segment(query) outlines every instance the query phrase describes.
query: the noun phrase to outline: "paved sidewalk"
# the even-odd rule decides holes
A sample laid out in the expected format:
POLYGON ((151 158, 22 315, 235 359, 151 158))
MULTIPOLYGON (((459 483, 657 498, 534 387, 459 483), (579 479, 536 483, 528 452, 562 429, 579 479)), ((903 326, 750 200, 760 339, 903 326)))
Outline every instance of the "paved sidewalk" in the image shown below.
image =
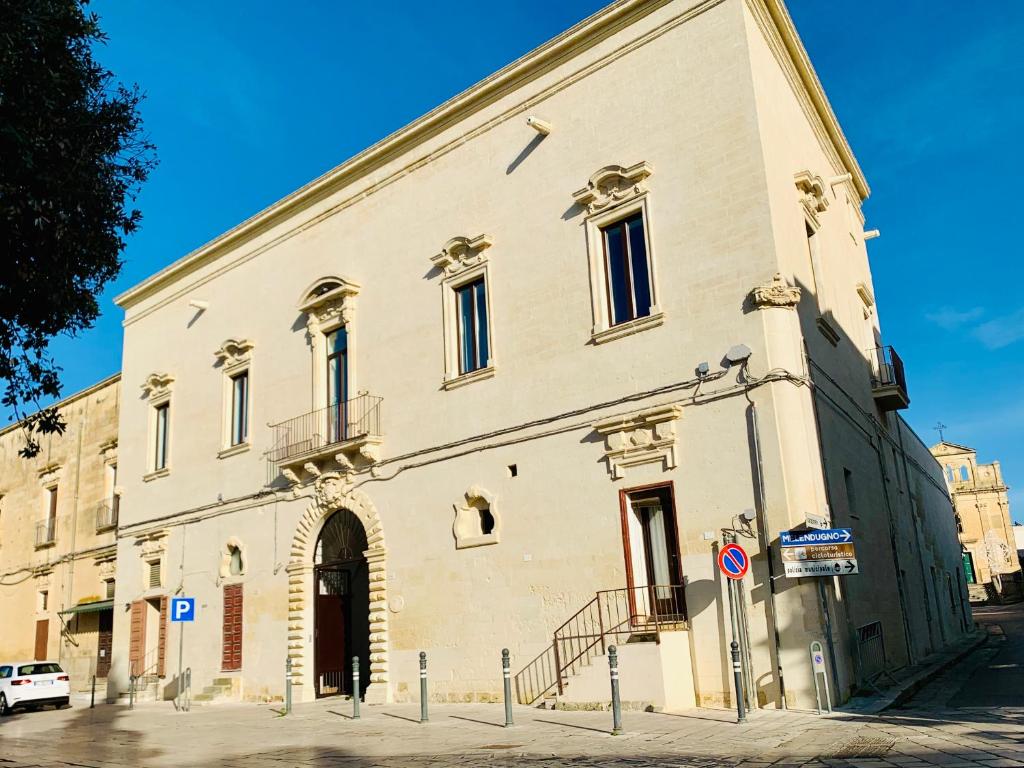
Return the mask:
POLYGON ((625 736, 611 737, 609 712, 568 712, 516 707, 516 727, 503 729, 503 709, 496 705, 433 705, 430 724, 419 725, 417 705, 363 707, 363 718, 353 722, 349 705, 324 701, 297 707, 292 717, 279 717, 269 706, 221 705, 178 714, 165 704, 144 705, 131 712, 121 705, 19 714, 0 722, 0 767, 7 768, 34 766, 220 766, 224 768, 290 768, 294 766, 504 766, 688 766, 694 768, 924 768, 1024 768, 1024 708, 969 711, 952 720, 937 712, 902 711, 883 717, 757 711, 746 725, 735 725, 733 712, 708 710, 668 713, 625 712, 625 736))

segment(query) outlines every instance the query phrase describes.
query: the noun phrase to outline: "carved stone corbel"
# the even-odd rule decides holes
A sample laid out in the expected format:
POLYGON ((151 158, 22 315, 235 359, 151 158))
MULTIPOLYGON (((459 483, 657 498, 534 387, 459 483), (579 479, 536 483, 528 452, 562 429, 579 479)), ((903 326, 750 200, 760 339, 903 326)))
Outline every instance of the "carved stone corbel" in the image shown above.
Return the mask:
POLYGON ((776 273, 770 282, 753 288, 750 295, 754 305, 758 309, 777 307, 795 309, 801 299, 801 291, 799 287, 789 285, 780 273, 776 273))
POLYGON ((439 253, 431 257, 431 264, 443 270, 446 276, 451 277, 486 260, 484 251, 493 245, 493 240, 489 235, 481 234, 471 238, 462 236, 454 237, 447 242, 439 253))
POLYGON ((593 174, 585 187, 573 193, 575 202, 585 208, 588 214, 592 214, 611 206, 637 196, 646 191, 645 181, 654 170, 647 162, 640 162, 628 167, 617 165, 606 166, 593 174))
POLYGON ((829 202, 826 192, 826 185, 821 177, 813 174, 806 170, 795 174, 794 181, 799 193, 799 198, 807 217, 816 228, 819 224, 818 214, 825 212, 828 208, 829 202))

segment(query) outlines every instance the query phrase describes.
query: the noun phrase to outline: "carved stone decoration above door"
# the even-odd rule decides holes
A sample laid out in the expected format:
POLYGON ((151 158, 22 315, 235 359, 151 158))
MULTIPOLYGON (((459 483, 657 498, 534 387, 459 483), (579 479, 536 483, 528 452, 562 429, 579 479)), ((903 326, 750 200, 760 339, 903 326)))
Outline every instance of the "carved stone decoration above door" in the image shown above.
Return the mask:
POLYGON ((624 477, 626 468, 650 463, 663 463, 665 470, 677 467, 676 442, 676 421, 682 416, 682 406, 674 404, 657 407, 626 416, 612 418, 595 423, 593 428, 606 439, 604 451, 610 476, 614 480, 624 477))

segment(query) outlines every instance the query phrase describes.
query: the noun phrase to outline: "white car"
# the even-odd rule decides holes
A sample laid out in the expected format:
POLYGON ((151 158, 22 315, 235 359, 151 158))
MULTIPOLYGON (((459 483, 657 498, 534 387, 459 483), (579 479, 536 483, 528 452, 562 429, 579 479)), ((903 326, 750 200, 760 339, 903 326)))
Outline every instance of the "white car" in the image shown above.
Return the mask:
POLYGON ((69 677, 56 662, 42 661, 26 661, 11 663, 0 663, 0 715, 7 715, 16 707, 35 707, 48 704, 60 707, 69 706, 70 684, 69 677))

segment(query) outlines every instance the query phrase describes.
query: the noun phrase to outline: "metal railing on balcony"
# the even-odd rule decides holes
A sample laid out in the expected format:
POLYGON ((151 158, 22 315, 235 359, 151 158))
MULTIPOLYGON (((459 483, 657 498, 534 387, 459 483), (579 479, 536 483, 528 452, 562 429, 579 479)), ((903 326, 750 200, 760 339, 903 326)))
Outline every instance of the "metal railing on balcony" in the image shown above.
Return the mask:
POLYGON ((35 547, 42 547, 52 545, 55 541, 55 537, 56 521, 54 517, 37 523, 35 531, 35 547))
POLYGON ((271 462, 279 464, 295 457, 315 453, 334 445, 361 437, 380 434, 380 415, 382 398, 365 392, 352 399, 301 415, 272 426, 274 447, 267 456, 271 462))
POLYGON ((98 503, 96 510, 96 531, 100 532, 116 528, 118 523, 120 496, 114 495, 111 499, 105 500, 98 503))
POLYGON ((562 694, 570 676, 577 674, 597 656, 605 654, 608 646, 618 644, 639 636, 646 636, 660 644, 662 631, 687 628, 683 585, 650 585, 598 591, 593 599, 554 632, 552 645, 533 660, 515 676, 516 698, 522 704, 532 704, 551 690, 562 694))
POLYGON ((906 381, 903 362, 892 346, 882 346, 872 350, 872 382, 875 387, 898 386, 906 392, 906 381))

